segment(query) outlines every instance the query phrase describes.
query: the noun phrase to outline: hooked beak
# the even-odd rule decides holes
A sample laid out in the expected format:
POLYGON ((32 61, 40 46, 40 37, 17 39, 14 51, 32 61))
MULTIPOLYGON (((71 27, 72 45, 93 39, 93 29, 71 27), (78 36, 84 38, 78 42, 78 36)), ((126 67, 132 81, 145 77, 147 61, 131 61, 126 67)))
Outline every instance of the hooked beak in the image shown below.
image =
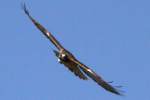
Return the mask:
POLYGON ((59 56, 59 52, 55 50, 53 50, 53 51, 58 58, 59 56))

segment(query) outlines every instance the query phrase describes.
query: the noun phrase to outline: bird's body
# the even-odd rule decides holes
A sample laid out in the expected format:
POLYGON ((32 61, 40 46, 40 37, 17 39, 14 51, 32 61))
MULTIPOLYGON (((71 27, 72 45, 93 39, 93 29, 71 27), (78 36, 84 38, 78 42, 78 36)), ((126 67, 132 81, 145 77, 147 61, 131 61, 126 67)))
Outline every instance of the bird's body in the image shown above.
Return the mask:
POLYGON ((115 88, 105 81, 91 69, 76 59, 73 54, 72 54, 61 45, 50 32, 49 32, 39 23, 29 14, 28 10, 27 10, 25 5, 23 5, 23 8, 25 13, 30 19, 37 28, 52 42, 58 50, 59 51, 53 50, 56 56, 57 58, 58 56, 58 61, 62 64, 63 64, 72 72, 81 79, 86 80, 88 79, 87 75, 88 76, 92 79, 99 85, 101 86, 106 90, 115 94, 120 95, 122 94, 115 88))

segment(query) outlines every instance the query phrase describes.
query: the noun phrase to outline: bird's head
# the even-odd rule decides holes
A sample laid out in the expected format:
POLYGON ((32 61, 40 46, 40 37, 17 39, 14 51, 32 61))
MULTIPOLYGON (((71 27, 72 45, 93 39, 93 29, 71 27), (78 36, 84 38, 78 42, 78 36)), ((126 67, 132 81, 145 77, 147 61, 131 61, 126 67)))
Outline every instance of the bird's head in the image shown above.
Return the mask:
POLYGON ((53 51, 58 58, 64 61, 67 59, 67 55, 65 53, 61 53, 55 50, 53 50, 53 51))

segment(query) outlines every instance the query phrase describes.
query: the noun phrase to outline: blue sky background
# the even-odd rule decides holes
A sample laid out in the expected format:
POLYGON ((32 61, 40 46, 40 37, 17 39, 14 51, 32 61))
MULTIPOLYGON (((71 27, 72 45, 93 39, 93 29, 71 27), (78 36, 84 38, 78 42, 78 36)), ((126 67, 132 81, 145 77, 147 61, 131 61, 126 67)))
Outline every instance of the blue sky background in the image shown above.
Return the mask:
POLYGON ((83 81, 76 77, 62 65, 58 63, 56 58, 52 51, 53 46, 34 26, 23 12, 20 6, 22 0, 1 0, 0 5, 0 72, 0 100, 150 100, 150 27, 150 0, 31 0, 25 0, 28 8, 32 16, 48 29, 58 40, 80 60, 94 70, 107 81, 114 81, 113 85, 123 85, 122 91, 124 90, 126 96, 123 97, 117 96, 106 91, 100 87, 91 80, 83 81))

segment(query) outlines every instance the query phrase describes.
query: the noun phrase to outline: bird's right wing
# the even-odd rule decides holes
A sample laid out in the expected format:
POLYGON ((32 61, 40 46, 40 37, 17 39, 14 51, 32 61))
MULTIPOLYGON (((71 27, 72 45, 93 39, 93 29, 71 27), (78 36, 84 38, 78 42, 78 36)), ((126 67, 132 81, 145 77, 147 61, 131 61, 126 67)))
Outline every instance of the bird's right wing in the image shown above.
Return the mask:
POLYGON ((77 64, 82 70, 82 71, 95 81, 95 82, 106 90, 113 93, 118 95, 122 95, 116 88, 112 86, 108 83, 105 81, 91 69, 77 60, 75 59, 70 59, 77 64))
POLYGON ((59 50, 64 48, 63 47, 58 41, 57 41, 53 35, 49 32, 38 22, 30 15, 24 3, 23 5, 23 9, 25 13, 33 23, 47 38, 57 47, 55 48, 58 48, 59 50))

